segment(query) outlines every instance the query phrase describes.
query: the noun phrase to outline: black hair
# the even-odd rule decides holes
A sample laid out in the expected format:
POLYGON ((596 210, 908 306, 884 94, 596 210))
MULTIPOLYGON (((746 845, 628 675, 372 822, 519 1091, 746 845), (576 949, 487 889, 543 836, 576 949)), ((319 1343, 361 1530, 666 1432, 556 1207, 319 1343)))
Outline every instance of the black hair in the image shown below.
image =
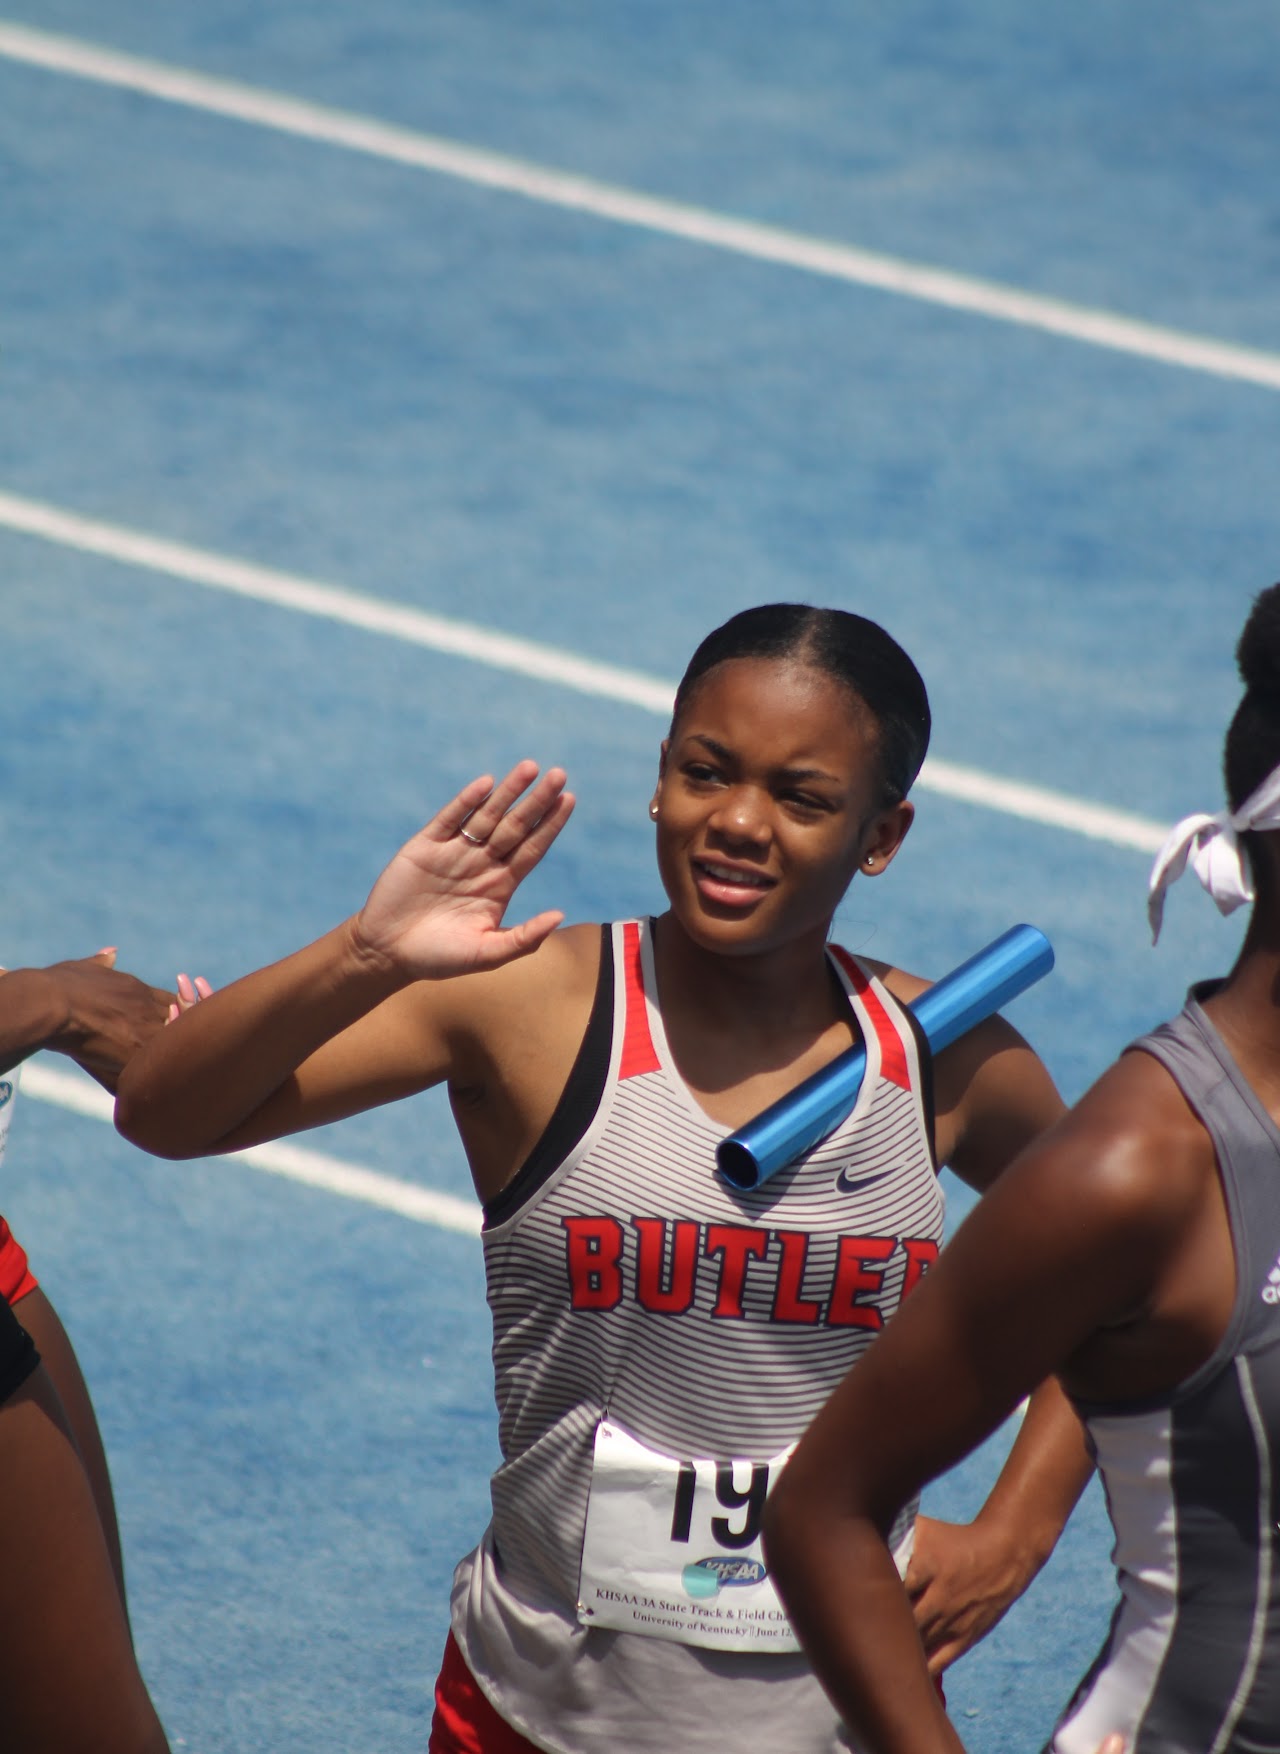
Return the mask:
POLYGON ((695 650, 678 688, 673 711, 673 728, 698 682, 716 665, 734 659, 794 659, 821 671, 844 685, 874 721, 886 805, 905 799, 925 757, 932 725, 925 682, 905 650, 875 621, 847 611, 789 603, 775 603, 744 610, 710 633, 695 650))
POLYGON ((1246 689, 1228 729, 1224 751, 1224 781, 1231 810, 1236 810, 1280 763, 1280 583, 1258 594, 1236 648, 1237 665, 1246 689))

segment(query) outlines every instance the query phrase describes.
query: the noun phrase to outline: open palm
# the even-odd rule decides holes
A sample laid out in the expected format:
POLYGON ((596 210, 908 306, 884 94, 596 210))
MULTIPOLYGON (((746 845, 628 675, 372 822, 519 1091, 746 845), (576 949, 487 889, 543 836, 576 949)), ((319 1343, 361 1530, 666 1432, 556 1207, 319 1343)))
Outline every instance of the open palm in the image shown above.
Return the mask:
POLYGON ((416 978, 438 978, 496 967, 537 947, 562 922, 562 913, 549 910, 510 928, 502 926, 503 915, 518 885, 540 860, 570 816, 574 802, 563 769, 553 768, 539 779, 537 763, 523 760, 496 786, 488 775, 472 781, 399 851, 378 879, 356 922, 356 936, 366 953, 416 978))

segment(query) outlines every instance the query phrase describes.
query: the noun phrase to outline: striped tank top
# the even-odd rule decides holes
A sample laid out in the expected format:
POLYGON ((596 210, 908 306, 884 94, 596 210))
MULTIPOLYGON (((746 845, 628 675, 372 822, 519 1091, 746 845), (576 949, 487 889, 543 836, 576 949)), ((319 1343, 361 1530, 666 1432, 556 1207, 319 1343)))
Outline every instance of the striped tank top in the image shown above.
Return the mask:
POLYGON ((1051 1754, 1093 1754, 1105 1733, 1123 1732, 1127 1754, 1280 1754, 1280 1199, 1280 1131, 1243 1076, 1194 991, 1181 1015, 1134 1044, 1163 1063, 1211 1137, 1222 1183, 1236 1264, 1236 1295, 1226 1331, 1212 1356, 1174 1390, 1138 1403, 1077 1404, 1093 1445, 1115 1535, 1113 1554, 1120 1596, 1108 1639, 1056 1729, 1051 1754))
MULTIPOLYGON (((774 1461, 791 1446, 939 1251, 944 1205, 932 1155, 927 1056, 907 1012, 857 960, 834 948, 830 959, 867 1050, 867 1073, 854 1111, 830 1137, 757 1190, 733 1190, 716 1175, 715 1146, 729 1131, 705 1114, 672 1062, 656 992, 651 922, 606 927, 595 1003, 578 1058, 544 1139, 486 1214, 483 1241, 503 1460, 492 1480, 492 1521, 479 1547, 457 1567, 452 1629, 479 1684, 505 1720, 551 1754, 705 1754, 731 1745, 748 1753, 826 1754, 845 1745, 835 1714, 783 1626, 774 1645, 720 1648, 675 1632, 642 1587, 626 1583, 627 1540, 584 1560, 584 1537, 611 1506, 612 1527, 642 1531, 657 1516, 664 1541, 689 1540, 685 1612, 740 1627, 750 1611, 736 1606, 770 1591, 756 1547, 744 1555, 774 1461), (696 1484, 705 1477, 721 1552, 705 1553, 689 1531, 696 1484), (673 1498, 647 1498, 649 1456, 666 1458, 673 1498), (594 1623, 595 1604, 617 1601, 636 1631, 594 1623)), ((912 1506, 894 1536, 909 1535, 912 1506)))

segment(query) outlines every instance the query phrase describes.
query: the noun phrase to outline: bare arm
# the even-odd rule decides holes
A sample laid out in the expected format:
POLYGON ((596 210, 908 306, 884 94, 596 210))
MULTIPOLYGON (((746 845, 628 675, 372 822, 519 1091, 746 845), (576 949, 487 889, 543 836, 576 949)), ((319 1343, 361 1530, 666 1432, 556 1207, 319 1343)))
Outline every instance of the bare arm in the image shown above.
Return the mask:
MULTIPOLYGON (((1001 1474, 978 1516, 967 1525, 920 1517, 906 1582, 932 1673, 939 1674, 993 1628, 1027 1587, 1048 1558, 1091 1473, 1092 1463, 1079 1422, 1057 1383, 1049 1379, 1033 1392, 1027 1413, 1001 1474)), ((1065 1107, 1044 1065, 1023 1037, 998 1015, 954 1043, 935 1062, 937 1156, 978 1191, 989 1190, 1018 1154, 1062 1118, 1065 1107)), ((890 982, 903 998, 915 997, 925 983, 895 970, 890 982)))
POLYGON ((968 1524, 952 1524, 921 1515, 917 1520, 914 1548, 905 1581, 931 1674, 939 1675, 995 1627, 1045 1564, 1094 1469, 1082 1426, 1056 1379, 1049 1378, 1034 1391, 1014 1443, 999 1476, 978 1515, 968 1524))
POLYGON ((808 1431, 770 1501, 765 1530, 770 1565, 818 1673, 843 1715, 874 1754, 929 1754, 961 1747, 934 1694, 907 1596, 884 1543, 900 1504, 971 1450, 1004 1419, 1035 1384, 1063 1365, 1101 1326, 1131 1312, 1148 1297, 1178 1239, 1187 1210, 1168 1183, 1166 1154, 1156 1161, 1108 1125, 1074 1115, 1046 1141, 1013 1166, 965 1222, 935 1267, 851 1373, 808 1431))
POLYGON ((447 1004, 433 1008, 422 982, 495 969, 538 948, 561 921, 552 911, 513 927, 502 926, 503 914, 518 884, 549 847, 573 809, 561 769, 552 769, 535 784, 536 765, 523 762, 496 787, 486 778, 471 783, 398 853, 378 880, 362 910, 314 944, 209 996, 140 1052, 121 1081, 116 1119, 123 1135, 158 1156, 185 1157, 232 1149, 278 1134, 317 1124, 435 1083, 451 1073, 447 1004))
POLYGON ((175 996, 114 969, 116 953, 113 947, 88 958, 67 961, 41 968, 23 968, 0 973, 0 1073, 39 1050, 46 1049, 72 1057, 109 1089, 114 1089, 120 1070, 140 1044, 164 1025, 175 996))

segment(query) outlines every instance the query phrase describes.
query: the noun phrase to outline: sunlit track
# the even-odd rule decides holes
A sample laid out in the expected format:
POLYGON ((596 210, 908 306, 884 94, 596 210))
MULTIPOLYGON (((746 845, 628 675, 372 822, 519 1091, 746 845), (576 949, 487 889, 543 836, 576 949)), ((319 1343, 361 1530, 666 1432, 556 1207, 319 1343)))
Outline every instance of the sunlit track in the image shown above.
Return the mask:
POLYGON ((652 196, 268 90, 116 51, 104 46, 0 20, 0 58, 213 114, 672 238, 1184 369, 1280 391, 1280 356, 922 264, 652 196))
MULTIPOLYGON (((667 717, 675 694, 673 683, 555 648, 327 584, 81 516, 45 503, 0 491, 0 527, 159 575, 324 619, 667 717)), ((1166 834, 1163 825, 1144 817, 930 757, 918 778, 918 786, 959 801, 1147 854, 1158 851, 1166 834)))
MULTIPOLYGON (((360 1202, 436 1228, 472 1236, 481 1233, 481 1214, 478 1205, 286 1142, 275 1142, 230 1155, 223 1160, 360 1202)), ((22 1073, 23 1095, 87 1118, 112 1124, 115 1103, 107 1092, 84 1077, 38 1064, 27 1064, 22 1073)))

